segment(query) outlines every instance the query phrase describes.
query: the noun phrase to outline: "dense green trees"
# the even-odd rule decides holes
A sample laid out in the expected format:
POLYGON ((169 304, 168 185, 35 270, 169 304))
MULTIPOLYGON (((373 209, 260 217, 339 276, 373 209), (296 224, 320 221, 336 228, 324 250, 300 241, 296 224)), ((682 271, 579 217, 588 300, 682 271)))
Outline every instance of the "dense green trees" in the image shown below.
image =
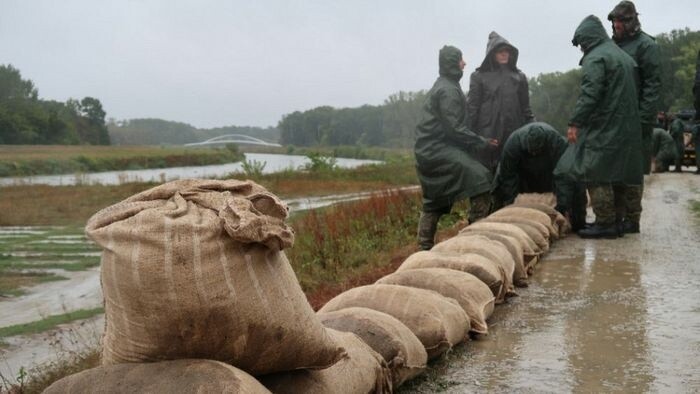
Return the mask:
POLYGON ((38 99, 38 92, 31 80, 23 80, 19 71, 11 65, 0 65, 0 144, 79 144, 108 145, 110 141, 104 119, 105 113, 99 100, 91 97, 86 97, 80 101, 70 100, 66 103, 38 99))

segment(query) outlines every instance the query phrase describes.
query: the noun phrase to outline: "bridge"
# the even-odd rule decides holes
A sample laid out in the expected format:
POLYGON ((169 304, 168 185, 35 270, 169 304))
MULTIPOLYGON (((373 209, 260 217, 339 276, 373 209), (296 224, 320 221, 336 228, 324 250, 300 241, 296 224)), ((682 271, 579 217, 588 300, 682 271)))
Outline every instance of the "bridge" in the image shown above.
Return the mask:
POLYGON ((281 145, 279 144, 267 142, 254 137, 238 134, 230 134, 214 137, 205 141, 193 143, 184 144, 184 146, 204 146, 215 145, 238 144, 257 145, 262 146, 266 146, 281 147, 281 145))

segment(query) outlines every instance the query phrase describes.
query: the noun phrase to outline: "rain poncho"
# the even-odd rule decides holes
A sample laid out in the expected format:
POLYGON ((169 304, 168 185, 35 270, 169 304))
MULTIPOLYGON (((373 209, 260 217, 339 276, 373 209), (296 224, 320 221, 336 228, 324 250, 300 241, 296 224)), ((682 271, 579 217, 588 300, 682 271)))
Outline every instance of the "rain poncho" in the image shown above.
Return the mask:
POLYGON ((584 19, 576 30, 572 44, 581 46, 585 53, 581 60, 582 70, 581 93, 578 98, 569 124, 579 127, 578 140, 575 146, 575 159, 573 169, 575 176, 581 180, 590 183, 621 183, 631 185, 640 185, 643 181, 641 142, 641 136, 635 78, 635 62, 608 37, 598 17, 591 15, 584 19))
POLYGON ((652 142, 652 153, 658 162, 665 163, 671 162, 676 159, 677 153, 674 140, 666 130, 658 128, 653 129, 652 142))
POLYGON ((554 191, 553 171, 559 159, 567 147, 566 139, 547 123, 535 122, 526 125, 514 131, 504 145, 500 163, 494 181, 494 197, 505 205, 511 204, 519 193, 542 193, 554 191))
POLYGON ((534 119, 529 102, 529 93, 527 77, 517 67, 519 50, 495 32, 490 32, 485 58, 480 66, 471 76, 467 100, 469 128, 484 137, 499 140, 499 149, 483 152, 479 156, 480 161, 492 170, 496 168, 502 150, 502 146, 513 131, 534 119), (503 47, 507 47, 510 51, 509 63, 505 65, 498 64, 494 58, 494 54, 503 47))
POLYGON ((488 145, 487 140, 477 135, 468 128, 466 122, 466 99, 459 84, 462 74, 459 64, 463 54, 457 48, 446 46, 441 49, 439 57, 440 75, 427 95, 422 111, 421 119, 416 128, 415 154, 417 171, 423 193, 423 212, 448 212, 453 203, 462 199, 490 191, 491 177, 489 171, 471 156, 488 145))

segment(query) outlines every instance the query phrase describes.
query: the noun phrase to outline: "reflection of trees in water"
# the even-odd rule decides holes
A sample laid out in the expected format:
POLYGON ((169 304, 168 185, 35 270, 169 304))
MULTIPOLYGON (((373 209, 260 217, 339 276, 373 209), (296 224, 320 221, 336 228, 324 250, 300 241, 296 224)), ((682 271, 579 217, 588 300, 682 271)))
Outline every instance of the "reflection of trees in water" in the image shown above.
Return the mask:
POLYGON ((652 366, 648 355, 649 349, 646 326, 648 321, 645 294, 641 281, 639 264, 617 261, 592 261, 584 263, 585 270, 581 275, 582 280, 578 289, 583 294, 582 305, 567 318, 567 335, 570 363, 575 382, 574 391, 595 392, 606 392, 621 390, 636 392, 647 392, 653 383, 652 366))

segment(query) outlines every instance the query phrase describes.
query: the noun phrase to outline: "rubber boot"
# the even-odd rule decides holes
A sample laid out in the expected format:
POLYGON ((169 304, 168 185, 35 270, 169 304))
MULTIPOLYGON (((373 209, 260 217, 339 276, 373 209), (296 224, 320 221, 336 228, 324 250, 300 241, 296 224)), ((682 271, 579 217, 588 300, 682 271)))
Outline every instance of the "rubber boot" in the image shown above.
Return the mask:
POLYGON ((434 246, 435 240, 435 236, 439 219, 441 215, 437 213, 429 212, 423 212, 420 217, 418 228, 418 239, 420 250, 430 250, 434 246))

